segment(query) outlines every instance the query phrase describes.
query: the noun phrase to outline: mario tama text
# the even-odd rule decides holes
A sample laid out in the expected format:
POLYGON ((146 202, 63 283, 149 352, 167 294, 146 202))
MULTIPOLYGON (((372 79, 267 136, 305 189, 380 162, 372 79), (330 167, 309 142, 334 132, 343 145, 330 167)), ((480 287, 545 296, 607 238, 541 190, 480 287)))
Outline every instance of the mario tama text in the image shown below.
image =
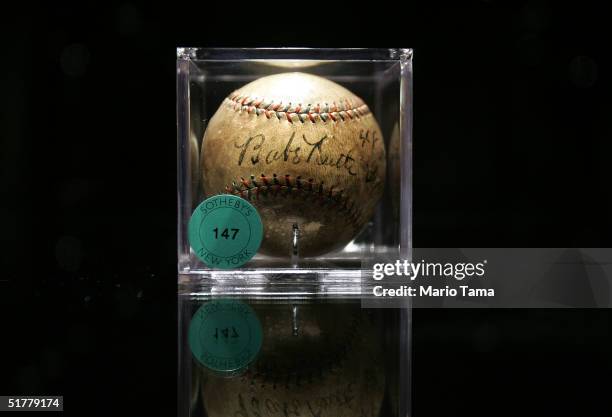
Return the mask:
POLYGON ((494 297, 496 291, 492 288, 486 288, 482 285, 485 277, 487 261, 477 262, 427 262, 423 259, 419 262, 412 262, 405 260, 396 260, 395 262, 385 263, 374 263, 372 270, 372 278, 376 284, 372 289, 373 295, 377 297, 494 297), (460 283, 462 285, 446 285, 444 284, 460 283))
POLYGON ((373 294, 377 297, 494 297, 495 295, 494 289, 490 288, 471 288, 466 285, 462 285, 457 288, 451 288, 447 286, 440 288, 431 285, 427 286, 423 285, 414 286, 401 286, 398 288, 386 288, 381 285, 373 287, 373 294))

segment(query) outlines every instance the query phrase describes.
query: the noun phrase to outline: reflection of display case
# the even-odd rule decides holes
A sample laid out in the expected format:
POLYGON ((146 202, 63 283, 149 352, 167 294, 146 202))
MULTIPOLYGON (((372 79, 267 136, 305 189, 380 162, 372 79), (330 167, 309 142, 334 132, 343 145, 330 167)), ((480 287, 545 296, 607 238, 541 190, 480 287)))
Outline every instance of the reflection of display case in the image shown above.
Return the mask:
MULTIPOLYGON (((179 416, 321 416, 405 416, 409 409, 409 311, 405 309, 365 309, 360 305, 362 267, 378 254, 406 256, 411 243, 411 142, 412 50, 404 49, 215 49, 178 48, 177 73, 178 160, 179 366, 179 416), (222 195, 248 202, 261 220, 261 245, 235 265, 221 266, 193 241, 203 232, 193 231, 208 197, 222 195), (231 300, 227 312, 245 311, 261 328, 261 341, 250 358, 240 360, 240 366, 217 367, 194 353, 192 342, 205 345, 213 332, 204 318, 225 310, 216 300, 231 300)), ((219 347, 218 329, 234 332, 234 348, 249 327, 214 326, 214 342, 219 347)), ((224 229, 227 246, 243 227, 214 228, 216 238, 224 229)), ((247 221, 249 244, 253 245, 257 227, 247 221)))

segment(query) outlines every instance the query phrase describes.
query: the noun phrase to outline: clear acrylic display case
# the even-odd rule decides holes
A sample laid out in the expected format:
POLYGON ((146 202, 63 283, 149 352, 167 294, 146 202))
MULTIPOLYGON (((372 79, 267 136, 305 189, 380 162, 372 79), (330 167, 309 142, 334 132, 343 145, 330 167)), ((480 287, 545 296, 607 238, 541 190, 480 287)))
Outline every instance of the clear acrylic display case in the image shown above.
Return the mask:
MULTIPOLYGON (((278 416, 345 417, 408 416, 410 407, 409 360, 410 313, 409 309, 362 308, 361 269, 378 256, 407 257, 411 246, 411 199, 412 49, 221 49, 177 48, 179 359, 179 416, 240 417, 278 416), (263 141, 252 145, 240 158, 286 162, 292 158, 320 162, 319 170, 344 170, 347 180, 338 180, 351 195, 349 203, 329 185, 335 174, 324 173, 325 183, 306 184, 313 175, 293 176, 290 167, 273 177, 259 166, 237 173, 235 184, 226 179, 226 192, 251 201, 262 214, 263 228, 262 249, 240 267, 228 269, 210 268, 189 244, 189 223, 200 203, 212 195, 223 193, 210 178, 226 177, 232 163, 232 149, 210 143, 231 139, 229 132, 247 140, 256 136, 248 122, 257 118, 270 119, 282 129, 265 133, 285 136, 284 148, 262 152, 263 141), (210 369, 196 359, 188 341, 191 323, 201 307, 216 300, 236 300, 249 306, 261 327, 263 341, 256 357, 242 369, 229 373, 210 369), (307 145, 307 137, 316 127, 317 138, 358 142, 364 149, 372 145, 367 157, 359 156, 359 150, 339 151, 340 157, 326 164, 319 148, 297 155, 298 146, 287 133, 294 129, 307 145), (255 192, 284 192, 284 198, 309 186, 322 208, 304 210, 299 198, 275 208, 274 216, 288 216, 272 228, 266 209, 267 194, 260 198, 255 192), (358 166, 364 169, 357 177, 368 183, 367 175, 376 164, 379 181, 375 189, 349 183, 358 166), (243 117, 245 124, 212 119, 225 106, 243 117), (291 103, 286 97, 300 88, 317 99, 291 103), (243 86, 254 85, 274 90, 276 99, 268 99, 243 86), (313 235, 303 217, 314 216, 321 232, 313 235), (344 215, 337 219, 325 211, 328 206, 342 207, 344 215), (326 100, 324 94, 331 90, 347 95, 337 101, 326 100), (376 155, 383 163, 372 163, 376 139, 384 150, 376 155), (359 128, 372 117, 376 120, 378 128, 359 128), (262 79, 276 80, 290 80, 270 87, 262 79), (354 230, 345 233, 344 223, 349 216, 354 230)), ((245 145, 236 141, 234 148, 245 145)))

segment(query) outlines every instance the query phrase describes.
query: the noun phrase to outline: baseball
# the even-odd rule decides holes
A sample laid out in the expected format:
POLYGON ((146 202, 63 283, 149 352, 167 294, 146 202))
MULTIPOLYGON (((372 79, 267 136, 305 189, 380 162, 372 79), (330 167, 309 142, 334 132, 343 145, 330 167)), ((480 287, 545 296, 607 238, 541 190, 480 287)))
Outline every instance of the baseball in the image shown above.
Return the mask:
POLYGON ((378 123, 366 104, 358 97, 345 88, 325 78, 303 73, 283 73, 258 79, 240 88, 228 96, 208 123, 202 145, 201 172, 205 196, 223 193, 235 194, 250 201, 258 210, 264 224, 264 238, 260 249, 262 253, 277 256, 287 256, 293 252, 294 225, 299 232, 299 255, 306 257, 317 256, 345 246, 356 236, 370 218, 383 191, 386 159, 384 142, 378 123))

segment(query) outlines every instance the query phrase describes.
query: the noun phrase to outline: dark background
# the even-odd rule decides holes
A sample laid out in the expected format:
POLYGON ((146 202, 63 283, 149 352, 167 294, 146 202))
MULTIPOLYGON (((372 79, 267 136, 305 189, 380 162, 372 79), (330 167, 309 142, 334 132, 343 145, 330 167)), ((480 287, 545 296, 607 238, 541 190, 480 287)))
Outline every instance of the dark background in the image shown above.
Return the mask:
MULTIPOLYGON (((492 0, 435 7, 349 3, 213 3, 159 5, 132 3, 76 6, 21 4, 20 10, 0 12, 2 66, 0 70, 0 387, 0 395, 64 394, 68 416, 114 415, 121 409, 134 416, 166 416, 176 414, 175 101, 175 46, 258 46, 415 47, 414 244, 418 247, 612 247, 612 204, 610 190, 612 141, 610 87, 609 13, 594 4, 533 1, 508 3, 492 0)), ((413 410, 415 416, 532 415, 608 415, 612 364, 611 311, 605 310, 418 310, 414 312, 413 410)))

